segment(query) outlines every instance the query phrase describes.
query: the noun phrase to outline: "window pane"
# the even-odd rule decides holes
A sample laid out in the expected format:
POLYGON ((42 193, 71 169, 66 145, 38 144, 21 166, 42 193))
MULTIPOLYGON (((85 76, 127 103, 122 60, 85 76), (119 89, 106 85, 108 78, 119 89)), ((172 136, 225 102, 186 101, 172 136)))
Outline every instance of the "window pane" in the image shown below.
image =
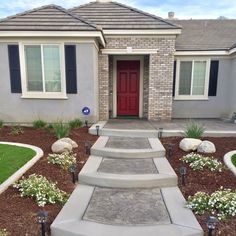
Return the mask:
POLYGON ((191 93, 191 82, 192 66, 192 62, 186 61, 181 61, 180 63, 180 67, 179 84, 179 95, 190 95, 191 93))
POLYGON ((45 87, 46 92, 60 92, 61 90, 61 80, 60 61, 60 57, 59 46, 55 45, 45 45, 44 47, 43 45, 44 64, 45 87))
POLYGON ((42 71, 41 62, 41 49, 39 45, 26 45, 25 48, 26 68, 27 86, 27 90, 30 91, 43 91, 42 71))
POLYGON ((206 66, 206 61, 195 61, 194 64, 193 78, 193 82, 192 95, 204 95, 205 85, 206 66))

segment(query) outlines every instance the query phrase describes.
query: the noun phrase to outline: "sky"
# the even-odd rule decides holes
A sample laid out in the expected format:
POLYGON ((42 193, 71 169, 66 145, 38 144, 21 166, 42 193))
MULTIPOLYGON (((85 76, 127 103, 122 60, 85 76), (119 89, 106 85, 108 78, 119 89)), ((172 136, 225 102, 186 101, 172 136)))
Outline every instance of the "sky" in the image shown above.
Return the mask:
MULTIPOLYGON (((167 19, 168 11, 174 11, 177 18, 182 19, 215 19, 221 16, 229 18, 236 18, 236 0, 145 0, 114 0, 119 2, 142 10, 159 16, 167 19)), ((5 17, 19 13, 37 7, 44 5, 51 4, 56 4, 61 6, 65 8, 69 8, 93 1, 94 0, 0 0, 0 19, 5 17)))

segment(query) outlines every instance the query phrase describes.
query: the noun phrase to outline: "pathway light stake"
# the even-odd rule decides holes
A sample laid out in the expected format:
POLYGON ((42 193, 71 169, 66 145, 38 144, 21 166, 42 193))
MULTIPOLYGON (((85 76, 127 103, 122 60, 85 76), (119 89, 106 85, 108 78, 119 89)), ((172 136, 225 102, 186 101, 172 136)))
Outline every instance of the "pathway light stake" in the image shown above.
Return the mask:
POLYGON ((41 236, 45 236, 46 235, 46 231, 45 227, 47 222, 48 216, 48 212, 44 211, 45 210, 40 210, 37 214, 37 220, 38 222, 41 226, 41 236))
POLYGON ((158 138, 162 138, 163 134, 163 128, 159 128, 158 134, 158 138))
POLYGON ((217 218, 213 216, 209 216, 207 220, 208 235, 208 236, 212 236, 213 235, 212 233, 216 227, 217 222, 218 224, 218 220, 217 218))
POLYGON ((85 120, 85 126, 88 127, 88 122, 89 121, 85 120))
POLYGON ((96 125, 96 131, 98 137, 99 135, 99 127, 100 129, 99 125, 96 125))
POLYGON ((170 160, 172 158, 173 154, 173 150, 174 144, 170 143, 168 145, 167 152, 167 156, 170 160))
POLYGON ((75 185, 76 181, 76 173, 75 175, 76 171, 76 164, 71 164, 73 165, 70 165, 68 169, 69 171, 72 175, 72 180, 75 185))
POLYGON ((85 151, 86 155, 90 155, 90 144, 87 142, 85 142, 85 151))
POLYGON ((181 166, 179 170, 180 171, 181 179, 182 186, 185 186, 185 177, 187 173, 187 168, 183 166, 181 166))

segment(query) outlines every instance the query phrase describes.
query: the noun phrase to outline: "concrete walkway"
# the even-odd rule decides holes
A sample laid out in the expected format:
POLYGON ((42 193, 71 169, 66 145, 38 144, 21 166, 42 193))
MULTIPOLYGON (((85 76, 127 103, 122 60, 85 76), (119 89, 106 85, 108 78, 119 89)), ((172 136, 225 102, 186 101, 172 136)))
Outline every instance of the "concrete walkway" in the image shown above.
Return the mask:
MULTIPOLYGON (((185 207, 185 201, 177 185, 177 177, 165 156, 165 150, 158 138, 148 137, 139 135, 138 137, 120 136, 118 134, 113 136, 101 136, 94 145, 91 150, 91 155, 79 175, 79 184, 51 226, 51 232, 52 236, 136 236, 160 236, 164 235, 173 236, 202 236, 203 232, 193 213, 185 207)), ((89 132, 94 132, 94 125, 89 132)))

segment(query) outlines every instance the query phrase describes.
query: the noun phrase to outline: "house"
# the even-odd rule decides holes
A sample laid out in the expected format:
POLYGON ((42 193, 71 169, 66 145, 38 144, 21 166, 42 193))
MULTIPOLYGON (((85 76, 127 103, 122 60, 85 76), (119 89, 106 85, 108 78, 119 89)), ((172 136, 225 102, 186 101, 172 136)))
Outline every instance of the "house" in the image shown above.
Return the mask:
POLYGON ((67 120, 80 117, 85 118, 81 111, 85 107, 90 107, 91 113, 86 119, 93 121, 119 117, 137 117, 152 120, 169 120, 173 118, 209 118, 230 117, 236 109, 236 20, 166 20, 161 18, 119 3, 106 0, 99 0, 67 10, 55 5, 48 5, 9 17, 0 21, 0 118, 6 122, 31 122, 36 119, 40 118, 50 122, 60 119, 67 120))

